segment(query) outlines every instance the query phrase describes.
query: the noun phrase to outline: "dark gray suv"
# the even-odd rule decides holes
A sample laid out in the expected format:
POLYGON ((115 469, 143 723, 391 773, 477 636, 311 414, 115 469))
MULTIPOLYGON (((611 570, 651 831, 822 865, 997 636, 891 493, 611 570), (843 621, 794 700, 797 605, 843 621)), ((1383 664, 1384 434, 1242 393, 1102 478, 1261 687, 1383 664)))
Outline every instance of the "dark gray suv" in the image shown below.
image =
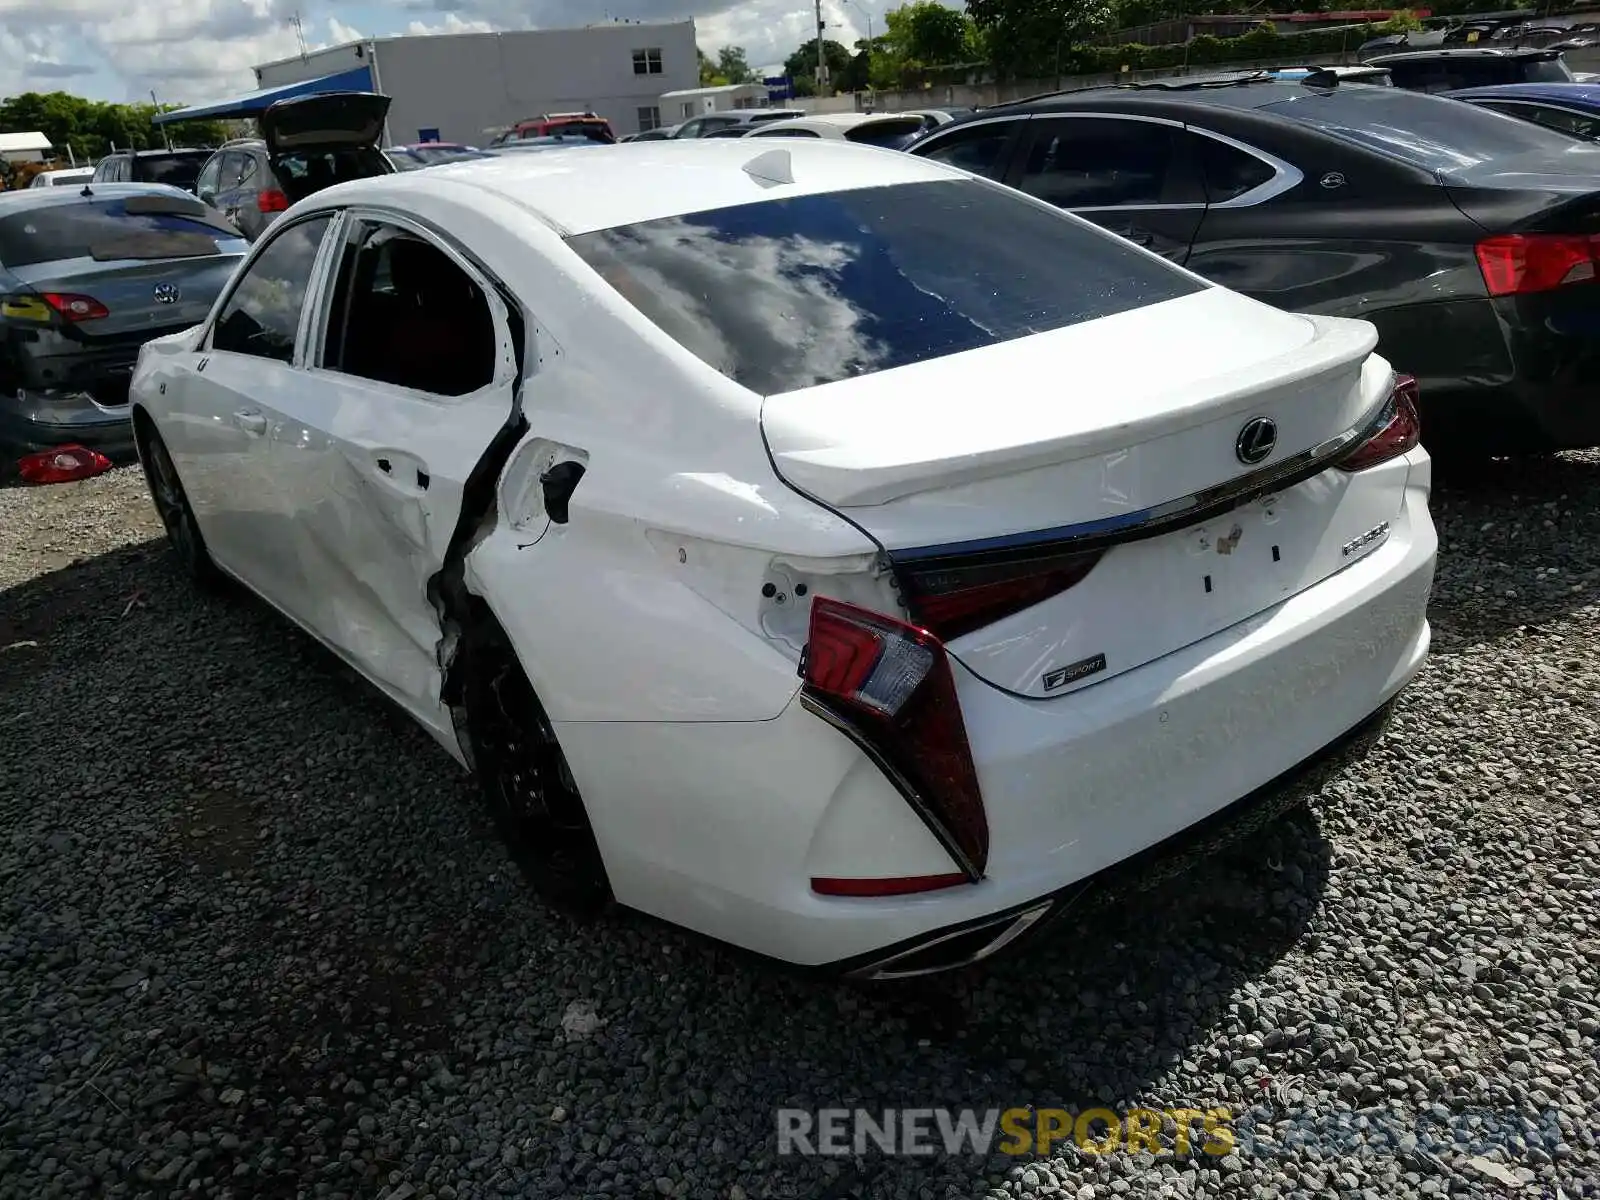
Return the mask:
POLYGON ((201 169, 194 189, 199 198, 222 212, 252 242, 291 204, 332 184, 395 171, 378 146, 391 99, 375 93, 322 93, 278 102, 267 108, 259 119, 263 137, 230 142, 210 156, 201 169))

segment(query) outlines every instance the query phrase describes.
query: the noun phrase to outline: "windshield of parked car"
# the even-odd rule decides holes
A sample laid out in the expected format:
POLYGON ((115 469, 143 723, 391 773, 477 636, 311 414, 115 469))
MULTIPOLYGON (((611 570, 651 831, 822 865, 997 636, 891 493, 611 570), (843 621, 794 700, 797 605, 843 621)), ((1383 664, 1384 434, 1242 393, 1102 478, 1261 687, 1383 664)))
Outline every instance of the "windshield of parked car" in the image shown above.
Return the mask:
POLYGON ((194 199, 159 196, 131 196, 51 204, 0 217, 0 265, 12 268, 79 258, 93 258, 101 261, 198 257, 224 253, 241 235, 222 216, 194 199))
POLYGON ((629 302, 691 352, 740 384, 760 394, 776 394, 881 371, 1097 319, 1198 292, 1207 286, 1159 259, 1074 218, 983 180, 953 180, 913 183, 762 201, 573 235, 567 243, 629 302))
POLYGON ((210 151, 197 151, 192 153, 142 153, 134 156, 133 180, 140 182, 158 183, 190 190, 194 188, 200 170, 210 156, 210 151))
POLYGON ((1392 88, 1344 86, 1325 94, 1308 94, 1264 105, 1264 109, 1431 171, 1463 168, 1501 157, 1547 151, 1555 155, 1570 150, 1572 139, 1523 121, 1459 101, 1392 88))

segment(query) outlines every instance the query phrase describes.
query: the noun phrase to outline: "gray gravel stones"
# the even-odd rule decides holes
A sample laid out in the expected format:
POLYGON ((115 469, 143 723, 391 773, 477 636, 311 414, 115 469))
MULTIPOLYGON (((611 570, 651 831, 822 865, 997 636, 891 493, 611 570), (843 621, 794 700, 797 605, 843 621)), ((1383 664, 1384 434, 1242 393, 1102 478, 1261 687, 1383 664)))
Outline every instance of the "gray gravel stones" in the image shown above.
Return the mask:
POLYGON ((455 766, 316 646, 248 599, 197 597, 178 579, 134 470, 63 488, 0 491, 0 1196, 661 1197, 1557 1196, 1600 1196, 1600 840, 1592 816, 1600 788, 1600 456, 1571 455, 1493 470, 1435 497, 1443 538, 1432 659, 1376 755, 1319 802, 1182 880, 1013 960, 965 975, 874 992, 793 977, 627 914, 580 926, 539 905, 512 871, 455 766), (1047 1158, 778 1159, 775 1107, 985 1106, 1229 1107, 1239 1142, 1226 1157, 1056 1151, 1047 1158))

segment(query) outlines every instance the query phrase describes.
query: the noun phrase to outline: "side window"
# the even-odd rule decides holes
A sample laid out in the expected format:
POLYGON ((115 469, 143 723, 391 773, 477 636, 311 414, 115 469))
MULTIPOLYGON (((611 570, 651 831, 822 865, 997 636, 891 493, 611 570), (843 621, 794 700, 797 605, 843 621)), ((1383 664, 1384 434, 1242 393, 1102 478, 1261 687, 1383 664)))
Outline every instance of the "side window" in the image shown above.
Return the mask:
POLYGON ((247 188, 256 186, 255 180, 258 170, 256 156, 246 153, 239 153, 238 158, 239 173, 236 182, 229 186, 247 188))
POLYGON ((1107 118, 1057 118, 1032 120, 1032 140, 1018 188, 1057 206, 1070 209, 1121 207, 1179 203, 1205 203, 1202 190, 1188 186, 1187 174, 1177 163, 1179 144, 1173 127, 1150 122, 1107 118))
POLYGON ((237 186, 238 181, 241 156, 235 152, 228 152, 221 155, 221 163, 219 168, 218 187, 219 192, 230 191, 237 186))
POLYGON ((1275 175, 1275 169, 1260 158, 1214 138, 1198 134, 1184 134, 1196 151, 1203 175, 1208 203, 1218 204, 1235 199, 1269 182, 1275 175))
MULTIPOLYGON (((700 136, 704 122, 697 118, 685 122, 676 137, 692 138, 700 136)), ((685 104, 686 109, 690 106, 685 104)))
POLYGON ((211 339, 211 349, 254 356, 286 363, 292 362, 298 326, 318 249, 333 217, 323 216, 291 225, 275 235, 240 278, 218 318, 211 339))
POLYGON ((1600 136, 1600 118, 1568 110, 1535 105, 1527 105, 1520 108, 1513 107, 1506 110, 1514 115, 1523 117, 1551 129, 1581 138, 1594 139, 1600 136))
POLYGON ((465 395, 490 384, 495 374, 498 340, 492 312, 481 286, 437 246, 395 226, 367 224, 346 244, 331 298, 322 358, 323 369, 439 395, 465 395))
POLYGON ((929 149, 921 153, 925 157, 974 174, 998 180, 1005 167, 1004 152, 1011 141, 1016 128, 1016 122, 991 122, 955 131, 938 139, 929 149))
POLYGON ((214 196, 219 189, 218 182, 220 174, 221 156, 213 156, 205 164, 197 178, 196 185, 196 194, 205 200, 214 196))

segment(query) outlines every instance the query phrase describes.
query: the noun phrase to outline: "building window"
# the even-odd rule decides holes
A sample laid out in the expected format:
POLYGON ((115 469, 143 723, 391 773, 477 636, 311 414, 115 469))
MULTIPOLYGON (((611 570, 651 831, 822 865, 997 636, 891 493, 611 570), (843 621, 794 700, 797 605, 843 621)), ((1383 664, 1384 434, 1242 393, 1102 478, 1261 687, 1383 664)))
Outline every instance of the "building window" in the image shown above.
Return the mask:
POLYGON ((662 121, 659 108, 655 106, 638 107, 637 112, 638 125, 641 132, 658 128, 662 125, 662 121))
POLYGON ((635 50, 632 55, 633 65, 633 71, 635 75, 658 75, 663 73, 662 60, 662 52, 658 47, 640 50, 635 50))
POLYGON ((681 105, 681 113, 683 118, 687 120, 695 115, 695 105, 691 102, 683 102, 681 105))

